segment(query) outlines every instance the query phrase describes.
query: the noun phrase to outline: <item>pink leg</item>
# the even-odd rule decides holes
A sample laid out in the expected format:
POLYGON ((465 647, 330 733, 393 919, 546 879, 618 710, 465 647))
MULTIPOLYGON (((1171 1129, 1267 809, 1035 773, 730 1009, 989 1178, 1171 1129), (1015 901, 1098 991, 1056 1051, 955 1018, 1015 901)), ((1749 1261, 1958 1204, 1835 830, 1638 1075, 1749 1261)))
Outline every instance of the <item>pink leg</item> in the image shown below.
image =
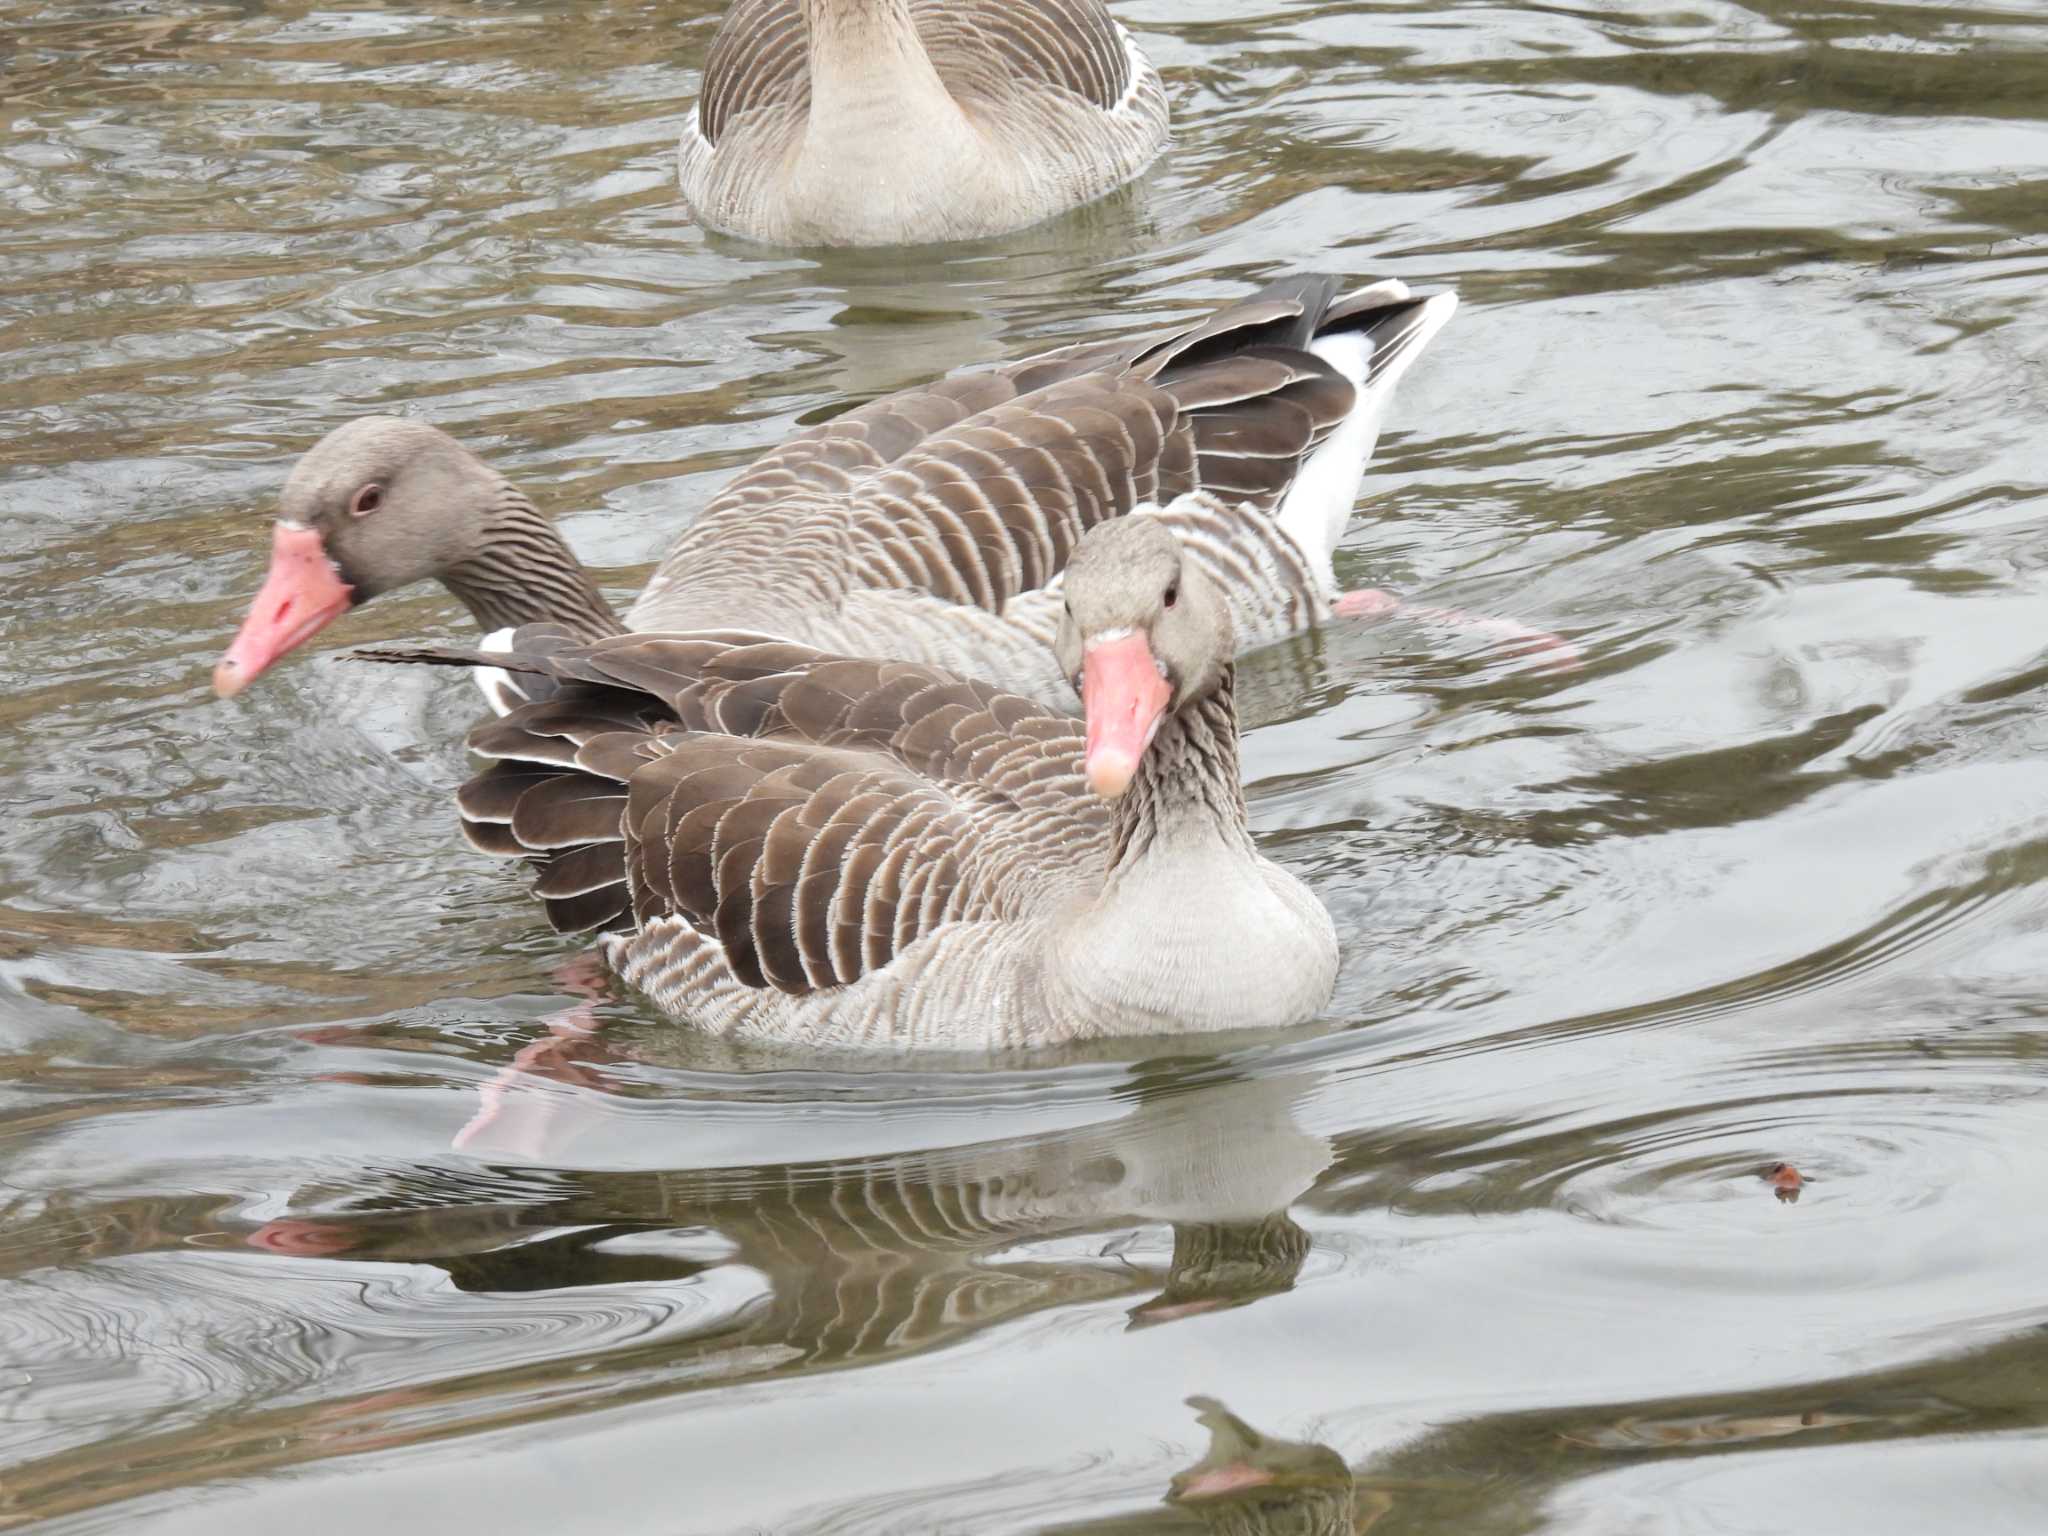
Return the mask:
POLYGON ((557 964, 551 972, 551 978, 563 990, 592 1001, 601 1000, 610 996, 611 973, 594 949, 587 949, 557 964))
POLYGON ((1480 633, 1502 648, 1507 656, 1538 656, 1543 670, 1571 670, 1582 664, 1584 656, 1578 647, 1561 636, 1508 619, 1410 603, 1382 589, 1367 588, 1340 595, 1331 606, 1338 616, 1349 618, 1397 618, 1480 633))
POLYGON ((1405 607, 1402 599, 1382 589, 1364 588, 1341 594, 1332 605, 1334 613, 1345 618, 1374 618, 1392 615, 1405 607))
POLYGON ((566 990, 581 994, 585 999, 547 1019, 547 1034, 521 1047, 511 1062, 478 1090, 479 1109, 452 1140, 454 1150, 513 1154, 526 1160, 537 1160, 564 1107, 574 1101, 570 1090, 604 1091, 604 1079, 580 1063, 604 1053, 599 1035, 604 1023, 593 1003, 604 996, 605 972, 593 953, 587 952, 557 966, 553 977, 566 990))

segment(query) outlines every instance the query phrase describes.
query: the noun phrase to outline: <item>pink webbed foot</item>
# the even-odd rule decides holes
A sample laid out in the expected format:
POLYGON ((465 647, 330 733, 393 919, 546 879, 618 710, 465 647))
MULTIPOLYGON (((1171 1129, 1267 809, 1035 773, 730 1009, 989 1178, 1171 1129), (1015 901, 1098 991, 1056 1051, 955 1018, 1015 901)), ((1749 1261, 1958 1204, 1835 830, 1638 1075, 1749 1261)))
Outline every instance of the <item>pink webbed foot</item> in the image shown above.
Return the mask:
POLYGON ((1341 594, 1332 604, 1333 612, 1340 617, 1358 619, 1384 617, 1399 611, 1405 606, 1400 598, 1382 589, 1364 588, 1341 594))
POLYGON ((1481 634, 1498 647, 1505 656, 1539 658, 1542 670, 1571 670, 1584 663, 1581 648, 1561 636, 1510 619, 1412 603, 1382 589, 1366 588, 1340 595, 1331 606, 1338 617, 1358 619, 1398 618, 1481 634))
POLYGON ((560 962, 550 972, 551 979, 564 991, 592 1001, 601 1000, 611 995, 611 973, 595 949, 588 949, 560 962))

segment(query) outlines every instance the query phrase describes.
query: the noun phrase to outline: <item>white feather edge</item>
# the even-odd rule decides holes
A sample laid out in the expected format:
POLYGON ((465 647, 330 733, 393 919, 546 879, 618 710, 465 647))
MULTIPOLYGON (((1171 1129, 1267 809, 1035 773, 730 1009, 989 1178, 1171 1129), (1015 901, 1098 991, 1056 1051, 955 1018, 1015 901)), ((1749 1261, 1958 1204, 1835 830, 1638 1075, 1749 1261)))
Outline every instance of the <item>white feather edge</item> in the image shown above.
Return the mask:
POLYGON ((1153 68, 1149 61, 1139 48, 1133 34, 1120 22, 1111 20, 1126 55, 1129 79, 1124 91, 1109 110, 1109 116, 1120 116, 1130 111, 1153 68))

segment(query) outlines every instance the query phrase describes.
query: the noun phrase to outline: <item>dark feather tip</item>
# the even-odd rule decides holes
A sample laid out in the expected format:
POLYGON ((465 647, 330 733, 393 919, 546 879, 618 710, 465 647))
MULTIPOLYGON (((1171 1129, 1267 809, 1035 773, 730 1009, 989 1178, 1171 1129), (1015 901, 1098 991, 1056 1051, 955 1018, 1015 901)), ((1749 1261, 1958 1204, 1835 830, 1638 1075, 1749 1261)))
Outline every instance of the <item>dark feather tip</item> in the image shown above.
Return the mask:
POLYGON ((343 659, 392 664, 420 664, 471 668, 494 667, 513 672, 547 674, 545 661, 509 653, 486 652, 448 647, 423 647, 366 647, 342 653, 343 659))

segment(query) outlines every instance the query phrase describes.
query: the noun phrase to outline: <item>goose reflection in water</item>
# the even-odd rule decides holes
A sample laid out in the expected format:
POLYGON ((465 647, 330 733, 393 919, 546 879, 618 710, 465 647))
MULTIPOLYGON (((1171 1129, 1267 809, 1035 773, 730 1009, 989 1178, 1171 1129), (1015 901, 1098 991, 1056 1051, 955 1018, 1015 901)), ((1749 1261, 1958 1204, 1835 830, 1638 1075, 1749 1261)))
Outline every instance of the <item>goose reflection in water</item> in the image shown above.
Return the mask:
MULTIPOLYGON (((1762 1407, 1751 1392, 1688 1395, 1637 1402, 1482 1414, 1450 1422, 1371 1454, 1353 1468, 1333 1446, 1261 1433, 1211 1397, 1188 1399, 1210 1439, 1202 1457, 1173 1475, 1157 1507, 1044 1529, 1038 1536, 1362 1536, 1390 1515, 1403 1531, 1520 1532, 1571 1521, 1556 1503, 1561 1498, 1600 1508, 1600 1493, 1576 1486, 1607 1472, 1656 1461, 1777 1450, 1802 1442, 1847 1447, 1954 1434, 1976 1423, 2014 1429, 2048 1424, 2048 1376, 2040 1369, 2048 1335, 2038 1330, 1980 1352, 1788 1390, 1762 1407)), ((1752 1461, 1750 1475, 1802 1481, 1806 1462, 1760 1472, 1752 1461)))
MULTIPOLYGON (((1333 1446, 1261 1433, 1210 1397, 1188 1399, 1210 1439, 1204 1455, 1172 1476, 1160 1502, 1152 1508, 1046 1528, 1038 1536, 1357 1536, 1382 1528, 1502 1536, 1544 1528, 1579 1529, 1581 1512, 1615 1515, 1614 1484, 1603 1479, 1661 1462, 1728 1457, 1731 1472, 1802 1497, 1855 1483, 1874 1460, 1954 1445, 1970 1430, 2041 1431, 2048 1423, 2048 1330, 2035 1327, 1979 1350, 1758 1394, 1752 1389, 1477 1414, 1449 1421, 1371 1452, 1352 1467, 1333 1446), (1802 1445, 1838 1449, 1836 1466, 1815 1474, 1811 1460, 1769 1456, 1802 1445)), ((1649 1507, 1662 1507, 1671 1484, 1654 1481, 1644 1497, 1649 1507)))
POLYGON ((1352 1536, 1367 1529, 1387 1506, 1385 1500, 1358 1496, 1352 1471, 1340 1454, 1326 1445, 1264 1435, 1211 1397, 1188 1399, 1210 1439, 1204 1456, 1172 1477, 1162 1507, 1045 1531, 1041 1536, 1189 1536, 1212 1532, 1228 1536, 1352 1536))
MULTIPOLYGON (((732 1169, 608 1172, 420 1165, 389 1176, 370 1194, 359 1175, 337 1189, 302 1188, 292 1202, 302 1213, 265 1222, 244 1241, 267 1251, 353 1262, 418 1263, 442 1269, 460 1289, 504 1293, 702 1279, 715 1298, 701 1325, 663 1346, 693 1379, 725 1379, 881 1359, 956 1342, 992 1325, 1054 1308, 1131 1299, 1129 1326, 1149 1326, 1289 1290, 1311 1247, 1286 1210, 1331 1163, 1330 1142, 1296 1124, 1303 1080, 1265 1077, 1186 1087, 1172 1081, 1140 1082, 1138 1107, 1126 1117, 1081 1129, 874 1158, 732 1169), (1140 1226, 1170 1225, 1173 1253, 1164 1265, 1131 1257, 1140 1226)), ((596 1358, 595 1369, 642 1370, 650 1363, 644 1343, 596 1358)))

